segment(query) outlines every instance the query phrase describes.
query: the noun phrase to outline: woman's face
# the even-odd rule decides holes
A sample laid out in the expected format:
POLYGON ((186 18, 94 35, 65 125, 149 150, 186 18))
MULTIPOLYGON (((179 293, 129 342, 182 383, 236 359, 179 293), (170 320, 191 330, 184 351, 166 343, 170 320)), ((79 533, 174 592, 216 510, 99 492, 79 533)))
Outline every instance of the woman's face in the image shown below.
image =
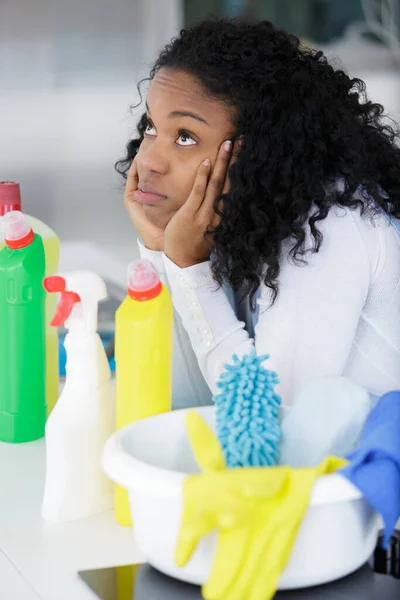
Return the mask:
POLYGON ((159 71, 150 84, 147 96, 147 109, 148 125, 137 155, 137 164, 139 180, 137 200, 142 203, 147 217, 153 224, 164 229, 172 217, 186 201, 191 191, 199 166, 208 157, 214 165, 220 145, 234 136, 233 111, 225 102, 216 100, 207 94, 194 76, 183 72, 164 68, 159 71))

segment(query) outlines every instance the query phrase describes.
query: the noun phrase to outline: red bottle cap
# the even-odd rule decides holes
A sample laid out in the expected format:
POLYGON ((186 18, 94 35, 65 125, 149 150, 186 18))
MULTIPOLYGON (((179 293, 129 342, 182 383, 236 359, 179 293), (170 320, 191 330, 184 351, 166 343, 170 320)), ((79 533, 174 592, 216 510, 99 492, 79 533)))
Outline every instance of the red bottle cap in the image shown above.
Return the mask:
POLYGON ((3 216, 10 211, 17 210, 21 211, 22 207, 21 200, 20 187, 18 183, 10 181, 0 181, 0 216, 3 216))

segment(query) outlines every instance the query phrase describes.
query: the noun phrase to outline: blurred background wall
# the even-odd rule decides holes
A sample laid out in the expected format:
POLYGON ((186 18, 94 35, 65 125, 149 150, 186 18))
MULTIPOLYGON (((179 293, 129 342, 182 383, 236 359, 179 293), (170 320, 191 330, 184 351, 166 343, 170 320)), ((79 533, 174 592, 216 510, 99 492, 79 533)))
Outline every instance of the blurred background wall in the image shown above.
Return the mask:
POLYGON ((180 0, 0 0, 0 178, 20 181, 25 211, 37 215, 54 227, 63 239, 89 239, 110 245, 127 243, 134 234, 122 207, 121 180, 114 172, 113 164, 123 153, 125 145, 134 129, 136 111, 129 113, 129 107, 137 102, 136 82, 145 75, 158 51, 182 25, 183 14, 180 0))
POLYGON ((389 113, 400 121, 400 53, 399 48, 400 0, 34 0, 0 0, 0 179, 15 179, 21 183, 25 210, 51 224, 64 239, 91 239, 111 248, 130 246, 134 241, 134 233, 122 207, 121 181, 114 172, 113 165, 133 131, 138 110, 129 113, 129 106, 137 101, 136 82, 146 74, 159 49, 185 24, 190 24, 210 13, 224 15, 247 14, 256 19, 267 18, 327 51, 336 63, 341 62, 350 73, 365 78, 371 98, 383 103, 389 113))

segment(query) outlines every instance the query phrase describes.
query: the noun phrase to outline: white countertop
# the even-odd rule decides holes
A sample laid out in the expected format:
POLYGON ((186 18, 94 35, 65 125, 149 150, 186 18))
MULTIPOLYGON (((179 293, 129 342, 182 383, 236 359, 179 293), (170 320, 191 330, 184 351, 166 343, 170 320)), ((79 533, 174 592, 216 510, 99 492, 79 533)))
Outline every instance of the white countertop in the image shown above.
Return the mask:
POLYGON ((96 597, 80 580, 77 574, 80 570, 141 562, 141 556, 135 544, 131 528, 121 527, 115 523, 113 513, 106 513, 90 519, 64 524, 54 524, 43 521, 40 514, 45 474, 45 446, 44 439, 36 442, 24 444, 10 444, 0 443, 0 598, 8 600, 92 600, 96 597))
POLYGON ((7 598, 7 600, 40 600, 40 598, 25 580, 22 576, 5 555, 0 551, 0 593, 3 598, 7 598))

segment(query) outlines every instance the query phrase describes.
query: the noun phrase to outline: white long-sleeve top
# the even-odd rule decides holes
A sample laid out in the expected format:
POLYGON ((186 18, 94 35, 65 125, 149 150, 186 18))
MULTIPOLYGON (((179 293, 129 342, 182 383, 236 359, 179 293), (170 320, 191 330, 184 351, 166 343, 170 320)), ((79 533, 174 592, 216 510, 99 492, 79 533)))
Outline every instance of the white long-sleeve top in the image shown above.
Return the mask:
MULTIPOLYGON (((139 243, 141 256, 152 260, 171 291, 176 315, 173 384, 174 408, 208 404, 216 390, 216 383, 226 363, 231 362, 232 354, 245 355, 255 346, 258 355, 269 354, 271 359, 264 366, 277 372, 281 382, 277 389, 285 404, 290 404, 298 391, 313 378, 345 375, 377 395, 400 388, 400 238, 383 214, 372 218, 355 211, 334 207, 319 225, 324 237, 319 253, 308 253, 304 267, 296 264, 289 258, 290 242, 282 250, 278 297, 271 307, 271 292, 265 285, 261 285, 258 303, 258 319, 256 324, 246 299, 242 305, 223 288, 219 289, 213 280, 209 261, 182 270, 162 253, 149 251, 139 243)), ((312 248, 312 238, 308 230, 308 247, 312 248)))

